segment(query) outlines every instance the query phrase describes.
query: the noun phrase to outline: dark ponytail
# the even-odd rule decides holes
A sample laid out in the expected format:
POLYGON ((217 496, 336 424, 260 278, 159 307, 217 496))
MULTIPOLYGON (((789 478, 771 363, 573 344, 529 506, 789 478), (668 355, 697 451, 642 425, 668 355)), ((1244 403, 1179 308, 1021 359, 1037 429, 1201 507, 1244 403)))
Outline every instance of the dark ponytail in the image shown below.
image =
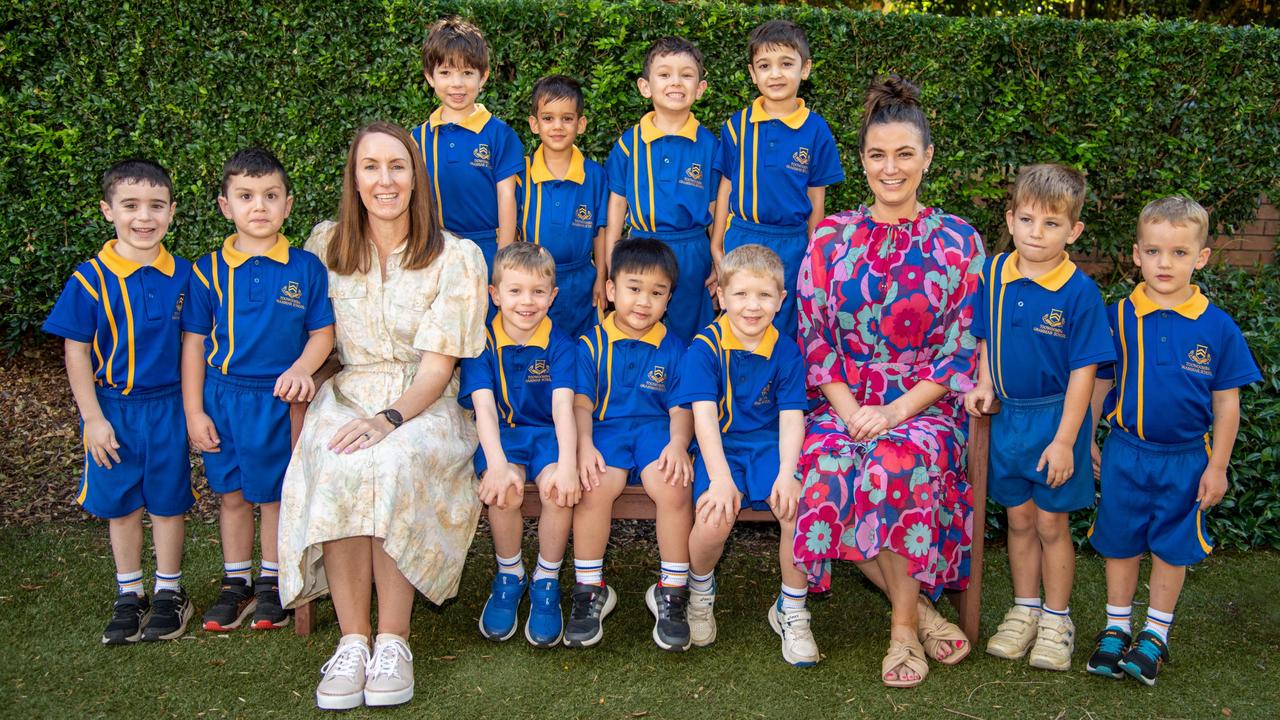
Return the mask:
POLYGON ((925 149, 931 144, 931 135, 928 120, 924 113, 919 100, 920 94, 919 89, 912 83, 895 74, 891 74, 872 83, 867 90, 859 135, 859 152, 864 151, 867 132, 872 125, 900 122, 912 125, 919 131, 925 149))

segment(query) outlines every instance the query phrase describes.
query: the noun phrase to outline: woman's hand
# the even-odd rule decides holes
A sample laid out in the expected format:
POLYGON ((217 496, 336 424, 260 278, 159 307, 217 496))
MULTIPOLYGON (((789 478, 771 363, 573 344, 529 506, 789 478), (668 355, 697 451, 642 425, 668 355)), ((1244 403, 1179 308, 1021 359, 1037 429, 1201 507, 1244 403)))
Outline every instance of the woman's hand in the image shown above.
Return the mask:
POLYGON ((350 454, 359 450, 370 448, 386 437, 395 428, 385 417, 378 415, 373 417, 356 419, 345 424, 337 431, 328 443, 328 448, 337 454, 350 454))
POLYGON ((868 441, 881 435, 901 423, 901 420, 891 406, 875 405, 862 405, 845 421, 850 438, 856 442, 868 441))

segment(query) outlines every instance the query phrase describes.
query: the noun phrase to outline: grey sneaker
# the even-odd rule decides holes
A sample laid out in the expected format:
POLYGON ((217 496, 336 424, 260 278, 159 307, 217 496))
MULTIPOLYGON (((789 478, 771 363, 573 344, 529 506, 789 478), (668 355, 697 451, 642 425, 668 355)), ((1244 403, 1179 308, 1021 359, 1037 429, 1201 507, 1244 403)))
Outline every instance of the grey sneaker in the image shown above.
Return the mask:
POLYGON ((713 611, 716 597, 714 585, 710 592, 700 592, 690 588, 687 615, 691 644, 696 647, 706 647, 716 642, 717 628, 713 611))
POLYGON ((389 633, 381 633, 376 636, 374 648, 365 668, 366 680, 364 687, 364 701, 367 706, 389 706, 403 704, 412 699, 414 692, 413 657, 403 637, 389 633))
POLYGON ((689 592, 687 587, 661 587, 655 584, 650 586, 646 594, 646 604, 655 619, 652 635, 655 642, 661 649, 679 652, 687 651, 691 643, 690 628, 687 616, 687 608, 689 601, 689 592))
POLYGON ((318 709, 331 710, 348 710, 359 706, 364 703, 365 668, 370 656, 367 638, 363 635, 351 634, 342 637, 334 654, 321 668, 323 677, 316 689, 316 701, 318 709))
POLYGON ((564 644, 568 647, 575 648, 588 647, 598 643, 603 637, 602 622, 616 606, 617 596, 611 586, 577 583, 571 591, 570 616, 564 632, 564 644))

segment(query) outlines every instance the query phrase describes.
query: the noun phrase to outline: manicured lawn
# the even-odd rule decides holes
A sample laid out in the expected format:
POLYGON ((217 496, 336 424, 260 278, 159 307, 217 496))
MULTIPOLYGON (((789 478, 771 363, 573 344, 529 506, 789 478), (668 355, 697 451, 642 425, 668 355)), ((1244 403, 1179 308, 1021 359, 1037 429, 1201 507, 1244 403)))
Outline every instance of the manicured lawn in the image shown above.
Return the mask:
MULTIPOLYGON (((421 604, 412 625, 417 687, 414 703, 398 711, 353 710, 348 717, 517 718, 533 717, 854 718, 1274 718, 1280 716, 1280 684, 1276 683, 1280 641, 1280 553, 1217 554, 1193 572, 1173 630, 1172 660, 1155 688, 1091 677, 1082 670, 1092 636, 1099 628, 1105 595, 1101 560, 1087 551, 1082 556, 1074 602, 1080 637, 1074 672, 1049 673, 985 656, 977 651, 958 668, 935 667, 923 689, 893 692, 878 684, 879 662, 887 641, 887 604, 857 579, 851 566, 838 569, 833 598, 814 605, 815 627, 825 658, 818 667, 801 671, 785 665, 763 614, 778 585, 767 530, 750 530, 731 549, 720 572, 719 641, 711 648, 680 655, 663 654, 648 639, 652 621, 641 600, 657 566, 646 541, 610 550, 609 580, 622 594, 601 646, 585 651, 537 651, 518 641, 496 646, 481 639, 474 628, 489 580, 491 557, 483 534, 478 539, 457 600, 441 610, 421 604)), ((0 717, 315 717, 313 692, 319 669, 339 637, 331 606, 322 603, 318 632, 304 641, 288 632, 211 635, 194 630, 179 642, 107 649, 97 643, 114 592, 105 527, 88 521, 0 531, 0 717)), ((219 558, 215 526, 199 521, 190 526, 185 582, 199 609, 216 595, 219 558)), ((998 547, 988 553, 983 629, 990 633, 1003 611, 1010 591, 1004 555, 998 547)))

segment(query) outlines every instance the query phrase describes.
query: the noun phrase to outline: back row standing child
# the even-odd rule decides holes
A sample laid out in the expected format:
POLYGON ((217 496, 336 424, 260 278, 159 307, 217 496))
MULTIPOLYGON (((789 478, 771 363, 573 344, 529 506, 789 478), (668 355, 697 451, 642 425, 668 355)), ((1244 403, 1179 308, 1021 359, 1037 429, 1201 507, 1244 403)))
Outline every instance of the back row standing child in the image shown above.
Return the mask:
POLYGON ((845 179, 835 139, 825 119, 808 109, 798 93, 801 82, 808 79, 813 64, 803 29, 787 20, 771 20, 757 27, 750 35, 748 46, 749 74, 761 94, 750 106, 734 114, 722 127, 715 169, 721 174, 711 236, 711 253, 717 269, 726 252, 753 242, 772 249, 783 260, 785 295, 773 323, 786 339, 797 337, 796 283, 810 234, 825 215, 825 188, 845 179))
POLYGON ((516 177, 523 167, 524 147, 514 131, 475 100, 489 77, 489 49, 482 34, 474 25, 456 18, 439 20, 431 28, 422 50, 423 74, 441 103, 428 119, 410 132, 424 160, 442 226, 459 237, 469 239, 482 249, 488 270, 491 274, 494 253, 516 239, 516 177))
POLYGON ((102 644, 122 644, 179 638, 194 610, 180 583, 186 512, 194 502, 180 388, 180 321, 191 272, 191 262, 171 255, 162 244, 175 210, 171 178, 166 170, 154 162, 134 159, 116 163, 103 174, 100 210, 117 232, 97 255, 76 267, 43 326, 44 331, 63 337, 68 380, 81 417, 85 454, 78 503, 94 516, 107 519, 118 587, 112 615, 101 637, 102 644), (149 601, 142 584, 143 511, 150 513, 156 560, 154 601, 149 601))
POLYGON ((654 109, 620 137, 606 160, 610 196, 603 256, 609 258, 627 226, 630 238, 657 238, 671 248, 677 259, 679 282, 672 291, 667 326, 685 345, 714 317, 708 288, 715 281, 707 229, 712 223, 719 173, 716 169, 717 138, 691 114, 692 105, 707 89, 703 56, 696 46, 684 38, 667 37, 655 41, 649 49, 637 85, 642 96, 653 101, 654 109))
POLYGON ((203 616, 203 629, 222 633, 237 628, 251 613, 254 630, 284 627, 290 619, 279 598, 277 536, 281 488, 291 454, 289 402, 310 401, 316 392, 312 376, 327 357, 334 344, 334 318, 329 298, 327 269, 315 255, 291 246, 280 230, 290 212, 293 198, 287 173, 277 158, 262 148, 250 148, 236 153, 224 166, 218 206, 236 228, 219 249, 195 261, 187 301, 183 313, 182 385, 188 432, 195 447, 202 452, 209 486, 220 495, 219 525, 224 563, 221 592, 203 616), (255 504, 259 509, 261 560, 257 581, 251 579, 255 504))

